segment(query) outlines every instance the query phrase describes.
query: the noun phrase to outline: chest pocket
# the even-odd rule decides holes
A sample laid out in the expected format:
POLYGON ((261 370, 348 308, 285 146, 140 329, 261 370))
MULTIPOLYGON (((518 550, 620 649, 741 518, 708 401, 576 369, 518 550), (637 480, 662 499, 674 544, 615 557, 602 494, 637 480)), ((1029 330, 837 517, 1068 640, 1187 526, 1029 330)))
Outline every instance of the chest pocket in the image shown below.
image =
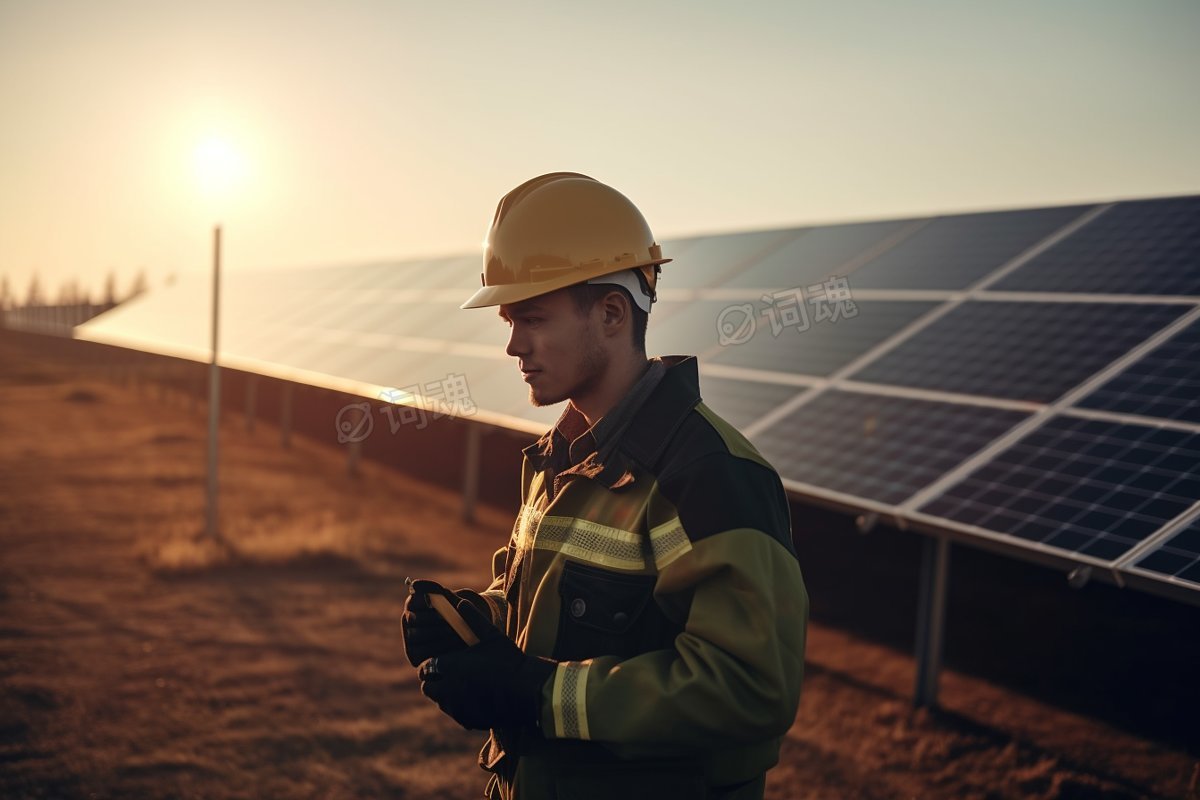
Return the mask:
POLYGON ((559 584, 561 607, 554 656, 557 660, 579 660, 606 655, 627 657, 669 646, 676 633, 661 612, 652 597, 657 576, 618 573, 575 562, 568 562, 564 565, 559 584))

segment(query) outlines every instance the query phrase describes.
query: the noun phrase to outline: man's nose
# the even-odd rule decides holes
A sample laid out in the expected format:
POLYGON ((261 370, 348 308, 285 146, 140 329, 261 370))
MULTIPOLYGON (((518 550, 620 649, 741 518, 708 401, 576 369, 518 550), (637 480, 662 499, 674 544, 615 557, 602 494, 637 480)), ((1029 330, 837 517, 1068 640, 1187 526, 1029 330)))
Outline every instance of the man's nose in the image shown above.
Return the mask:
POLYGON ((514 324, 511 328, 509 337, 505 352, 510 356, 519 357, 528 353, 528 346, 525 336, 519 332, 519 327, 514 324))

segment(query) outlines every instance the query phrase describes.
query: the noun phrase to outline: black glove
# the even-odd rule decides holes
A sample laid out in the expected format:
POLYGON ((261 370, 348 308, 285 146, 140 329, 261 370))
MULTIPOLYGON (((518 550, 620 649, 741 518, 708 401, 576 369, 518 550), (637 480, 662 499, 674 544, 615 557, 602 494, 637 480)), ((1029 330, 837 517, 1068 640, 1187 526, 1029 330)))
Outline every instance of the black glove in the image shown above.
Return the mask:
POLYGON ((412 582, 410 594, 405 602, 401 624, 406 654, 411 664, 415 667, 430 658, 467 647, 461 638, 429 604, 427 598, 428 594, 440 594, 446 597, 453 606, 461 601, 458 596, 435 581, 419 579, 412 582))
POLYGON ((475 645, 431 658, 420 665, 421 691, 466 729, 513 728, 534 724, 538 720, 543 685, 555 670, 557 662, 527 655, 517 645, 498 630, 467 600, 462 600, 455 607, 481 641, 475 645))

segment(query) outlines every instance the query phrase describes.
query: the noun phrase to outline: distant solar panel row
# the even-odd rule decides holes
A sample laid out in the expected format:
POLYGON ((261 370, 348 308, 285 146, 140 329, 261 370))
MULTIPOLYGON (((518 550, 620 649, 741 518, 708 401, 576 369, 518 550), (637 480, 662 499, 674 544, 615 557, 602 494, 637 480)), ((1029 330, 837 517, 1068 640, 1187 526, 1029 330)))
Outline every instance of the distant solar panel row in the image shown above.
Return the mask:
MULTIPOLYGON (((649 353, 700 355, 705 401, 736 425, 749 429, 757 446, 793 486, 824 490, 864 504, 901 505, 920 496, 918 513, 956 530, 984 531, 1011 543, 1108 564, 1125 557, 1200 499, 1200 196, 1121 203, 954 215, 694 237, 664 241, 663 298, 652 313, 647 342, 649 353), (982 460, 979 454, 1040 409, 1112 369, 1121 358, 1130 362, 1069 408, 1053 408, 1041 424, 982 460), (848 302, 830 314, 830 279, 844 278, 848 302), (741 298, 682 302, 671 290, 720 290, 701 295, 741 298), (1183 327, 1150 349, 1146 343, 1174 325, 1183 327), (969 459, 975 467, 951 482, 947 475, 969 459)), ((227 275, 222 340, 227 353, 397 388, 420 386, 454 373, 465 376, 478 407, 548 424, 561 409, 532 407, 511 361, 503 353, 508 331, 492 310, 461 311, 451 299, 479 285, 477 255, 294 272, 227 275)), ((84 326, 88 336, 181 345, 202 353, 208 342, 207 282, 181 282, 117 309, 84 326)), ((1140 556, 1132 568, 1176 582, 1196 581, 1200 555, 1195 524, 1140 556)))

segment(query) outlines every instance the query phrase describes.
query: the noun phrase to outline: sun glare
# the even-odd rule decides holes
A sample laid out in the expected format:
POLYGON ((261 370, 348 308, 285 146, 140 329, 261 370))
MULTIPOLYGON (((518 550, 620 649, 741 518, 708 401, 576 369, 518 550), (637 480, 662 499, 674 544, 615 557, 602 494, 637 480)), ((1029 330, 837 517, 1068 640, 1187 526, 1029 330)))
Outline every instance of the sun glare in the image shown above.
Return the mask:
POLYGON ((234 142, 225 136, 212 135, 199 142, 193 153, 193 167, 197 181, 202 192, 211 198, 224 197, 235 191, 244 181, 247 171, 247 162, 243 153, 234 142))

